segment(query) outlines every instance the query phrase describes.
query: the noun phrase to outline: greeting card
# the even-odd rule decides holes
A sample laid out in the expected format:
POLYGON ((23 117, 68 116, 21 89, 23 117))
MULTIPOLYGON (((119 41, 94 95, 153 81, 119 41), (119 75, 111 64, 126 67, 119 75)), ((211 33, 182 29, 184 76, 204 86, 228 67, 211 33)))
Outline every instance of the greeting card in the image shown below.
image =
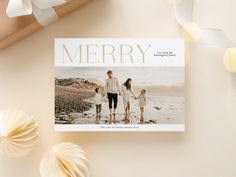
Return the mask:
POLYGON ((132 39, 90 38, 59 38, 55 40, 55 127, 57 131, 184 131, 185 98, 184 94, 185 72, 184 39, 132 39))

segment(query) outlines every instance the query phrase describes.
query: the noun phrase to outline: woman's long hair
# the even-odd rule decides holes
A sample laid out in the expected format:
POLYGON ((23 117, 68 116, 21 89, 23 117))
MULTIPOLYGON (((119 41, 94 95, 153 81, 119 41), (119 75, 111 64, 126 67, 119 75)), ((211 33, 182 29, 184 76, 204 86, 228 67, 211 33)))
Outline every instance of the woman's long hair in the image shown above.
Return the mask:
POLYGON ((124 86, 125 86, 127 90, 131 90, 131 86, 130 81, 133 79, 129 78, 125 81, 124 86))

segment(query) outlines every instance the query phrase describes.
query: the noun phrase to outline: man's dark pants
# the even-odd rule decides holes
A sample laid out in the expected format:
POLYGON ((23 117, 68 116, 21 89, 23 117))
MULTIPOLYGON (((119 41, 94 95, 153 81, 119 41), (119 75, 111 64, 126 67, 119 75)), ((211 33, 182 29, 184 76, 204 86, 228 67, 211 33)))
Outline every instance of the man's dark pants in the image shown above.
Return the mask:
POLYGON ((118 98, 118 94, 116 93, 107 93, 109 104, 109 109, 112 109, 112 102, 114 102, 114 109, 118 108, 117 107, 118 98))

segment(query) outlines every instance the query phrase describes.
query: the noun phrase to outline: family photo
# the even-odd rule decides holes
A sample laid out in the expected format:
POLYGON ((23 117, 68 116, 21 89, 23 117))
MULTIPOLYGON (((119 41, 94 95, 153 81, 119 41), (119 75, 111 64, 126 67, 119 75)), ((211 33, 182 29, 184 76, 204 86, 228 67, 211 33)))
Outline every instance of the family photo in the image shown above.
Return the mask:
POLYGON ((184 124, 184 67, 97 67, 56 67, 55 88, 55 123, 58 124, 184 124))

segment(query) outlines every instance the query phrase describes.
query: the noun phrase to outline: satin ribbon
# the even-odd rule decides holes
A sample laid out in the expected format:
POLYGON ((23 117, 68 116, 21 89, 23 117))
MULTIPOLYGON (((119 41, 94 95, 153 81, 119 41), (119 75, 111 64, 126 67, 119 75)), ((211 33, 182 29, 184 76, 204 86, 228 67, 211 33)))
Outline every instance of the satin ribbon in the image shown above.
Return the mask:
POLYGON ((60 5, 66 2, 65 0, 9 0, 9 2, 6 10, 6 14, 10 17, 15 17, 27 15, 31 15, 33 13, 38 22, 43 26, 45 26, 49 24, 58 19, 58 17, 53 7, 60 5))
POLYGON ((198 24, 194 23, 192 19, 194 6, 194 0, 185 0, 177 1, 175 0, 176 3, 174 3, 175 17, 177 22, 181 28, 182 33, 184 37, 188 42, 206 46, 209 47, 222 48, 226 48, 225 54, 224 57, 224 61, 225 67, 230 73, 231 86, 234 98, 236 99, 236 53, 235 42, 234 42, 227 36, 223 30, 215 28, 208 28, 200 27, 198 24))
POLYGON ((174 8, 175 10, 175 16, 176 20, 181 27, 183 31, 184 32, 193 37, 197 38, 197 40, 195 41, 188 41, 193 43, 197 43, 201 45, 205 45, 209 47, 215 47, 226 48, 230 47, 235 46, 235 43, 227 36, 223 30, 215 28, 206 28, 198 26, 197 24, 193 22, 192 18, 194 5, 194 0, 183 0, 180 2, 175 4, 174 8))

